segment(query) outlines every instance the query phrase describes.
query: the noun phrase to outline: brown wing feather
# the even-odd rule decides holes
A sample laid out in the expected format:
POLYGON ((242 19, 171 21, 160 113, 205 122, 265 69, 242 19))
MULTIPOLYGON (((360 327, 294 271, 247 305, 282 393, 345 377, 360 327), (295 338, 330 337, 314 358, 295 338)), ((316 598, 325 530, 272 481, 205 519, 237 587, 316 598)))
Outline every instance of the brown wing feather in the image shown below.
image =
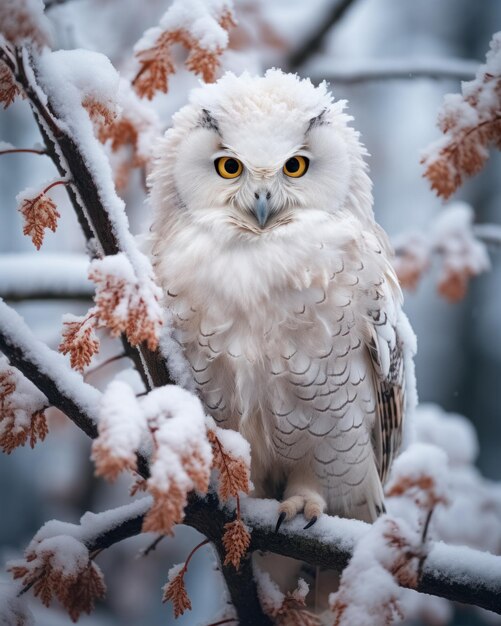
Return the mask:
POLYGON ((376 343, 372 341, 369 345, 369 351, 374 367, 374 383, 376 395, 376 419, 373 432, 375 454, 380 478, 383 486, 387 478, 391 464, 401 445, 405 402, 404 371, 404 362, 401 347, 397 337, 397 343, 395 347, 390 353, 390 370, 388 376, 382 378, 376 343))

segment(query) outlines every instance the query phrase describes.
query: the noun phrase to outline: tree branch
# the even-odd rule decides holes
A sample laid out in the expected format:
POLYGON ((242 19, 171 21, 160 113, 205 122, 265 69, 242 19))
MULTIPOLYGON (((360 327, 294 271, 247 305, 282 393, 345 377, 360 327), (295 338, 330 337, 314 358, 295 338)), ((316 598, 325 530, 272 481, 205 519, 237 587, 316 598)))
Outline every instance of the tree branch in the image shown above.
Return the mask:
POLYGON ((338 0, 326 14, 323 20, 300 47, 293 52, 288 60, 285 64, 289 71, 296 71, 302 66, 317 52, 321 49, 326 35, 337 22, 341 20, 345 13, 354 2, 354 0, 338 0))
POLYGON ((501 226, 496 224, 473 224, 473 232, 476 238, 482 241, 487 245, 501 247, 501 226))
MULTIPOLYGON (((25 59, 22 50, 16 48, 16 64, 14 65, 5 51, 0 48, 0 58, 7 62, 19 84, 29 100, 46 147, 47 153, 54 163, 61 176, 72 180, 72 185, 67 188, 70 199, 84 233, 88 242, 97 241, 104 255, 114 255, 121 251, 120 244, 100 190, 78 145, 64 130, 53 113, 50 104, 46 107, 31 83, 25 67, 25 59)), ((162 386, 173 382, 164 359, 159 350, 152 352, 144 344, 134 349, 127 341, 123 340, 124 347, 134 363, 148 389, 152 386, 162 386)))
POLYGON ((88 256, 81 254, 59 254, 18 253, 0 255, 0 297, 13 302, 27 300, 81 300, 88 301, 92 299, 95 289, 93 284, 87 277, 89 263, 88 256))
MULTIPOLYGON (((244 521, 252 528, 251 551, 263 550, 305 561, 311 565, 340 571, 347 565, 356 543, 364 533, 368 532, 370 525, 359 521, 323 516, 315 526, 306 532, 302 529, 305 520, 295 520, 276 534, 274 528, 278 504, 272 500, 260 501, 259 513, 255 513, 255 501, 251 498, 242 499, 244 521)), ((452 601, 476 605, 501 615, 501 558, 462 546, 447 545, 440 542, 431 542, 429 553, 424 563, 423 572, 417 591, 442 597, 452 601)), ((221 508, 216 497, 212 494, 204 498, 191 493, 184 522, 206 536, 217 546, 222 533, 222 527, 234 516, 232 511, 221 508)), ((113 526, 88 540, 86 544, 91 551, 102 549, 140 532, 142 515, 128 518, 118 525, 114 520, 113 526)), ((242 589, 242 581, 248 576, 245 569, 239 573, 232 569, 224 572, 225 576, 239 593, 246 594, 242 589)), ((263 624, 261 620, 240 623, 263 624)), ((248 558, 243 566, 251 568, 248 558)))
POLYGON ((330 57, 317 61, 309 74, 312 81, 317 84, 324 80, 333 84, 357 84, 365 82, 395 80, 405 80, 423 78, 462 81, 472 80, 480 62, 475 60, 453 59, 371 59, 360 61, 351 61, 335 62, 330 57))

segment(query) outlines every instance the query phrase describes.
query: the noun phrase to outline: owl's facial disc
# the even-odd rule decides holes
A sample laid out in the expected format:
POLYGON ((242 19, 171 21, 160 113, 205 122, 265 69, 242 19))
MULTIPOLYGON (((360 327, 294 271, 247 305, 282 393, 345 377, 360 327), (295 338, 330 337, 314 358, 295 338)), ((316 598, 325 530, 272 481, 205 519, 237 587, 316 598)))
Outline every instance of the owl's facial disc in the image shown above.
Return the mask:
POLYGON ((217 154, 214 160, 215 172, 223 179, 227 181, 228 190, 232 192, 229 203, 232 213, 236 208, 237 214, 236 218, 230 220, 242 230, 248 230, 255 233, 277 227, 289 222, 291 218, 289 199, 283 188, 288 177, 293 186, 293 181, 305 175, 308 170, 310 159, 305 155, 296 154, 287 158, 281 167, 271 166, 263 166, 259 162, 245 166, 240 159, 228 152, 228 156, 221 156, 217 154), (289 217, 284 220, 282 215, 289 210, 289 217))

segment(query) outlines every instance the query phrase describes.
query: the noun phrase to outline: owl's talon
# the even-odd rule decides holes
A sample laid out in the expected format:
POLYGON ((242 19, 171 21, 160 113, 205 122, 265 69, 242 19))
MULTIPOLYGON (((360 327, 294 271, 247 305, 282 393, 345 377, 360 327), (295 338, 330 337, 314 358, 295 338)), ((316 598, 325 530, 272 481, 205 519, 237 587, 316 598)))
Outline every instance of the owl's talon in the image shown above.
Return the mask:
POLYGON ((277 533, 286 517, 286 512, 284 511, 282 511, 279 516, 277 521, 275 529, 275 533, 277 533))
POLYGON ((318 519, 318 518, 315 514, 310 520, 304 527, 303 530, 309 529, 311 527, 315 524, 318 519))

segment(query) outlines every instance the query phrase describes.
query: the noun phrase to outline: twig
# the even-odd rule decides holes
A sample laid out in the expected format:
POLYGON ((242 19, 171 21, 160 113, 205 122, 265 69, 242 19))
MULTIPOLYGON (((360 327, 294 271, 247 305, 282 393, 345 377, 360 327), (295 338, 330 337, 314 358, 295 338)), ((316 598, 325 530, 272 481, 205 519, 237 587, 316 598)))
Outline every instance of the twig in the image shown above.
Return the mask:
POLYGON ((119 354, 109 358, 86 371, 85 374, 85 378, 92 375, 98 371, 102 368, 112 363, 127 357, 129 356, 124 352, 119 354))
POLYGON ((139 556, 144 557, 148 556, 151 552, 155 550, 158 545, 165 537, 165 535, 159 535, 148 547, 141 552, 139 556))
POLYGON ((498 247, 501 246, 501 226, 496 224, 475 224, 473 227, 473 232, 476 237, 480 240, 484 242, 485 244, 498 247))
POLYGON ((472 80, 480 62, 474 60, 452 59, 400 59, 396 58, 390 59, 371 59, 359 61, 345 61, 341 64, 334 61, 330 58, 317 61, 308 74, 314 83, 319 83, 325 80, 330 83, 348 85, 369 82, 395 80, 411 80, 420 78, 462 81, 472 80))
POLYGON ((420 558, 419 557, 417 576, 418 581, 422 579, 423 569, 427 554, 425 549, 425 545, 426 545, 429 527, 434 510, 434 507, 428 511, 423 528, 421 540, 421 544, 423 552, 420 558))
POLYGON ((325 37, 334 25, 343 17, 345 13, 354 2, 354 0, 340 0, 332 6, 330 11, 325 15, 324 19, 318 26, 316 30, 312 32, 305 42, 296 50, 292 53, 286 65, 290 71, 295 71, 303 65, 322 47, 325 37))
POLYGON ((31 153, 39 155, 47 155, 47 151, 45 150, 30 149, 24 148, 11 148, 13 149, 0 150, 0 155, 12 154, 21 153, 31 153))

